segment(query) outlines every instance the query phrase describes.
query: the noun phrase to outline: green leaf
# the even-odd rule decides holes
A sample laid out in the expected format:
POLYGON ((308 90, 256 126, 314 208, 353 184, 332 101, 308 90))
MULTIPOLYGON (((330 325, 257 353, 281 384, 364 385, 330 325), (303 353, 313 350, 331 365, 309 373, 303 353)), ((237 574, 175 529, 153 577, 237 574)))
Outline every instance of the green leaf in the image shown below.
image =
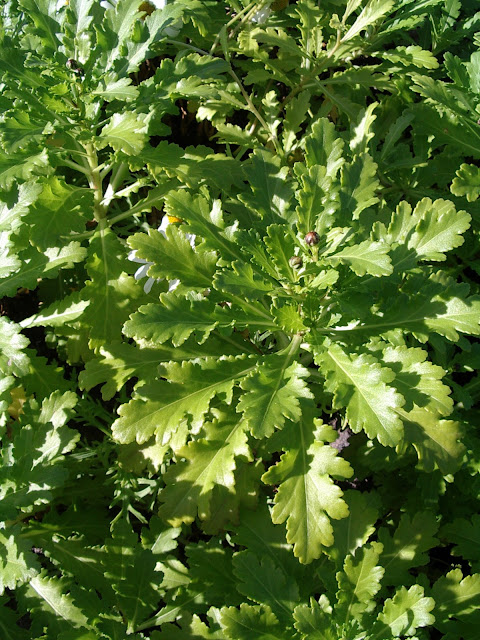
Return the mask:
POLYGON ((118 556, 122 555, 127 561, 121 573, 117 569, 112 572, 107 568, 106 577, 110 579, 116 595, 116 603, 128 621, 127 626, 127 633, 132 633, 142 621, 154 613, 157 609, 160 598, 160 594, 157 586, 161 574, 155 569, 157 562, 155 555, 150 551, 136 547, 132 555, 130 548, 124 549, 120 548, 122 541, 114 538, 110 548, 112 552, 108 561, 109 567, 114 566, 118 560, 118 556))
MULTIPOLYGON (((210 334, 215 328, 218 322, 215 318, 215 307, 209 300, 200 296, 190 301, 183 298, 172 291, 160 295, 160 304, 151 303, 140 307, 124 325, 124 334, 128 337, 133 337, 138 341, 146 341, 156 344, 161 344, 171 339, 174 347, 182 345, 193 333, 196 340, 201 344, 205 342, 210 334)), ((231 324, 231 320, 227 319, 224 326, 231 324)))
POLYGON ((349 425, 355 433, 363 429, 370 438, 376 438, 385 446, 395 446, 401 441, 403 434, 402 422, 396 412, 404 403, 403 397, 390 384, 395 377, 392 371, 380 365, 377 360, 366 354, 349 354, 336 344, 331 344, 326 350, 315 355, 315 360, 326 378, 325 389, 334 395, 333 403, 335 408, 346 407, 346 415, 349 425))
POLYGON ((299 332, 306 331, 307 327, 304 323, 304 319, 298 309, 298 305, 295 306, 286 305, 277 309, 272 309, 272 314, 275 318, 276 324, 289 334, 298 334, 299 332))
POLYGON ((321 236, 329 230, 334 221, 334 215, 339 205, 338 198, 338 189, 334 187, 325 167, 318 165, 313 165, 307 170, 300 171, 296 166, 302 188, 296 193, 299 203, 296 210, 298 231, 304 236, 310 231, 314 230, 321 236))
POLYGON ((120 241, 112 231, 102 229, 91 239, 86 267, 90 278, 80 293, 81 298, 90 302, 82 317, 82 323, 88 333, 89 338, 94 341, 91 347, 104 345, 121 338, 121 326, 127 319, 131 309, 132 301, 145 299, 144 292, 132 276, 128 276, 125 272, 129 267, 126 257, 126 252, 120 241))
POLYGON ((70 268, 76 263, 82 262, 85 258, 87 253, 86 249, 77 242, 72 242, 60 248, 55 247, 49 248, 43 252, 40 252, 31 247, 23 251, 18 254, 20 259, 23 263, 16 273, 12 274, 8 278, 0 282, 0 296, 11 296, 16 294, 18 288, 22 287, 34 290, 37 286, 40 278, 54 278, 62 268, 66 269, 70 268))
POLYGON ((91 92, 91 95, 100 97, 108 101, 117 100, 128 102, 137 98, 138 96, 138 88, 132 85, 132 81, 131 78, 116 78, 115 74, 106 74, 100 81, 98 87, 91 92))
POLYGON ((53 613, 56 618, 67 623, 67 628, 81 629, 85 628, 89 628, 87 618, 81 609, 75 604, 74 599, 68 592, 67 584, 63 581, 57 578, 50 578, 45 575, 39 575, 31 579, 28 586, 27 594, 30 600, 36 601, 36 606, 46 610, 49 614, 53 613))
POLYGON ((465 196, 468 202, 473 202, 477 200, 480 194, 480 169, 474 165, 465 164, 464 162, 456 172, 456 176, 453 180, 451 186, 451 192, 457 196, 465 196))
POLYGON ((375 605, 373 598, 380 589, 384 570, 378 563, 384 546, 380 543, 374 542, 369 545, 357 550, 354 556, 348 554, 344 563, 343 572, 337 573, 337 578, 339 590, 337 596, 337 604, 335 610, 335 616, 347 619, 351 617, 361 621, 364 613, 372 609, 375 605))
POLYGON ((319 118, 312 126, 310 134, 305 137, 305 162, 308 169, 317 165, 326 168, 326 175, 333 179, 337 176, 339 170, 344 162, 342 155, 344 145, 344 141, 336 135, 335 126, 331 121, 326 118, 319 118))
POLYGON ((31 242, 42 251, 58 244, 63 244, 62 236, 67 236, 74 232, 80 233, 85 230, 85 224, 88 218, 85 214, 93 209, 93 194, 91 190, 70 185, 56 177, 52 177, 43 183, 43 190, 32 207, 26 219, 31 226, 31 242))
POLYGON ((429 562, 428 551, 437 545, 438 541, 435 537, 438 527, 437 519, 431 511, 417 512, 412 518, 409 514, 403 514, 395 532, 391 535, 385 527, 380 528, 378 534, 379 541, 383 544, 382 563, 385 569, 385 574, 383 582, 384 586, 395 585, 400 583, 407 584, 413 581, 413 577, 408 572, 411 568, 423 566, 429 562))
POLYGON ((41 312, 27 318, 20 323, 21 328, 30 328, 40 326, 62 326, 70 323, 81 316, 86 307, 89 305, 89 301, 84 300, 76 302, 72 301, 79 297, 75 294, 55 303, 54 303, 41 311, 41 312))
POLYGON ((373 102, 366 109, 362 109, 357 118, 356 126, 354 128, 352 122, 352 138, 350 142, 350 149, 354 154, 367 153, 369 149, 369 143, 375 134, 371 127, 378 116, 373 113, 379 103, 373 102))
POLYGON ((358 16, 353 24, 349 29, 342 37, 341 41, 346 42, 354 37, 384 16, 391 10, 394 4, 393 0, 369 0, 358 16))
POLYGON ((229 640, 282 640, 287 638, 276 617, 268 606, 264 605, 258 606, 254 606, 246 604, 242 604, 239 609, 232 607, 222 607, 220 614, 220 621, 224 632, 229 640))
POLYGON ((136 155, 141 152, 147 140, 146 129, 146 125, 141 116, 128 112, 123 113, 115 113, 107 124, 102 129, 97 139, 96 145, 98 149, 102 149, 109 144, 115 151, 122 151, 128 155, 136 155))
POLYGON ((357 548, 363 546, 371 535, 375 532, 375 524, 379 515, 379 501, 376 493, 362 493, 357 490, 349 490, 344 493, 344 499, 348 507, 349 513, 347 517, 340 520, 336 520, 332 522, 335 544, 327 549, 326 551, 330 558, 334 561, 337 568, 341 568, 347 555, 354 554, 357 548))
POLYGON ((254 554, 248 551, 243 551, 233 555, 233 570, 239 582, 237 588, 239 592, 260 605, 267 605, 273 612, 282 625, 290 625, 293 609, 299 597, 298 587, 293 579, 287 580, 281 570, 275 566, 269 557, 259 558, 254 554))
POLYGON ((253 269, 251 265, 243 261, 237 261, 231 264, 232 269, 224 269, 217 272, 214 279, 214 284, 215 288, 226 293, 230 293, 236 296, 250 300, 255 300, 271 292, 273 287, 272 284, 257 274, 253 269))
POLYGON ((466 155, 478 159, 480 156, 480 135, 470 123, 465 123, 464 118, 460 119, 448 113, 441 113, 433 106, 423 103, 419 103, 410 108, 415 115, 415 122, 421 123, 422 132, 428 131, 434 135, 439 145, 446 144, 452 145, 453 149, 460 149, 466 155))
POLYGON ((456 545, 453 550, 454 554, 463 557, 471 562, 475 571, 480 565, 480 515, 474 514, 470 520, 462 518, 457 518, 451 523, 445 525, 441 531, 441 536, 456 545))
POLYGON ((434 614, 439 628, 452 617, 457 618, 471 614, 477 611, 480 604, 480 574, 474 574, 463 577, 461 570, 457 568, 449 572, 437 580, 432 588, 431 593, 435 602, 434 614))
POLYGON ((24 153, 19 153, 11 155, 6 155, 0 152, 0 188, 5 189, 9 189, 17 180, 26 181, 33 177, 44 175, 49 172, 49 157, 46 149, 36 154, 24 153))
MULTIPOLYGON (((243 176, 242 167, 236 160, 221 153, 213 153, 211 147, 201 146, 189 146, 185 149, 175 144, 162 141, 153 149, 147 147, 142 151, 141 158, 147 165, 149 171, 158 182, 164 182, 165 176, 178 179, 192 189, 198 189, 201 184, 212 184, 222 191, 227 192, 231 189, 232 184, 238 185, 242 183, 243 176)), ((130 159, 130 161, 138 163, 138 159, 130 159)), ((191 72, 198 73, 198 68, 191 72)))
POLYGON ((419 68, 432 69, 437 69, 439 65, 438 61, 432 53, 423 49, 417 45, 411 45, 407 47, 401 46, 397 46, 392 52, 388 51, 384 51, 374 54, 393 63, 399 63, 405 66, 414 66, 419 68))
POLYGON ((390 248, 387 244, 365 240, 359 244, 347 247, 338 252, 323 259, 323 260, 332 263, 335 267, 339 262, 347 264, 356 275, 361 276, 368 274, 377 277, 390 275, 393 270, 388 252, 390 248))
POLYGON ((290 281, 294 278, 294 270, 289 262, 290 258, 294 255, 296 243, 294 234, 292 230, 284 225, 270 225, 267 229, 267 234, 264 239, 265 245, 271 261, 275 267, 277 277, 284 278, 290 281))
POLYGON ((4 317, 0 317, 0 369, 4 375, 13 374, 17 376, 25 375, 28 371, 29 363, 29 358, 24 352, 25 347, 29 345, 29 340, 21 334, 21 327, 10 321, 4 317))
POLYGON ((295 427, 299 444, 283 454, 279 463, 269 469, 262 479, 265 483, 279 485, 272 514, 273 523, 280 524, 287 521, 287 542, 294 544, 294 554, 303 563, 308 563, 320 556, 324 547, 330 547, 333 543, 333 529, 329 518, 340 519, 348 516, 348 508, 342 497, 342 491, 334 483, 331 477, 348 478, 354 473, 348 463, 337 456, 335 449, 318 441, 312 441, 313 428, 311 415, 307 411, 297 423, 295 427))
POLYGON ((12 590, 16 589, 18 585, 26 582, 34 577, 40 570, 40 565, 37 558, 31 551, 31 541, 21 536, 21 526, 17 524, 15 526, 0 529, 0 595, 3 594, 6 588, 12 590))
POLYGON ((431 472, 436 468, 440 469, 443 474, 453 473, 459 469, 462 464, 465 448, 460 441, 463 431, 459 423, 451 420, 440 420, 436 414, 422 408, 416 408, 407 413, 400 410, 400 414, 403 418, 405 433, 405 441, 411 443, 416 450, 419 460, 418 467, 427 472, 431 472))
POLYGON ((176 452, 179 459, 185 459, 171 466, 164 476, 166 486, 161 494, 162 505, 159 513, 172 527, 180 526, 181 522, 190 523, 195 519, 197 512, 201 521, 210 519, 212 494, 214 486, 221 487, 233 494, 235 482, 234 474, 236 457, 241 456, 251 459, 250 451, 247 445, 246 425, 243 419, 217 413, 218 420, 204 424, 205 438, 194 440, 176 452))
POLYGON ((292 355, 288 352, 283 355, 271 355, 261 359, 253 372, 240 383, 241 388, 246 392, 241 397, 236 410, 243 413, 247 428, 255 438, 264 438, 269 436, 277 429, 282 429, 286 419, 296 422, 301 416, 300 398, 314 398, 303 379, 309 375, 307 370, 297 362, 291 363, 292 355))
POLYGON ((294 611, 294 617, 296 621, 294 626, 297 630, 310 640, 334 640, 338 637, 337 630, 333 628, 334 624, 332 620, 332 609, 326 596, 322 594, 317 602, 314 598, 310 598, 310 606, 303 604, 297 606, 294 611))
POLYGON ((243 600, 237 590, 237 582, 233 573, 232 558, 231 551, 217 544, 217 538, 212 538, 208 542, 194 541, 186 547, 189 568, 188 575, 190 579, 189 586, 190 592, 195 591, 201 594, 207 594, 208 602, 221 604, 228 602, 232 604, 240 604, 243 600))
POLYGON ((405 243, 408 248, 414 252, 416 260, 425 260, 442 261, 446 259, 445 253, 462 245, 464 241, 462 234, 469 228, 471 219, 470 215, 464 211, 457 212, 452 202, 444 200, 437 200, 433 202, 428 198, 424 198, 417 204, 412 214, 411 206, 403 202, 398 206, 389 229, 391 236, 391 241, 405 243))
POLYGON ((233 340, 227 337, 211 335, 207 343, 200 345, 195 341, 194 337, 183 343, 181 347, 166 344, 149 347, 144 344, 139 348, 125 343, 108 345, 108 348, 100 348, 98 356, 87 362, 84 370, 80 372, 79 379, 80 388, 88 390, 102 383, 101 391, 103 400, 109 400, 133 377, 147 381, 157 376, 159 363, 173 361, 180 362, 199 358, 214 357, 220 351, 226 355, 239 355, 243 353, 254 353, 253 348, 248 348, 247 343, 233 340))
POLYGON ((34 182, 29 182, 18 186, 18 197, 15 203, 10 208, 5 202, 0 202, 0 231, 14 232, 18 231, 22 225, 22 219, 28 212, 30 207, 36 200, 42 190, 42 186, 34 182))
POLYGON ((64 455, 75 447, 79 437, 79 433, 68 428, 64 423, 72 414, 72 409, 77 400, 75 394, 69 392, 62 394, 56 390, 49 398, 44 399, 40 412, 27 405, 23 406, 25 424, 15 430, 15 437, 10 441, 5 441, 2 448, 0 474, 0 520, 15 518, 17 509, 29 509, 32 505, 49 503, 52 499, 52 491, 63 486, 69 474, 63 463, 64 455), (27 423, 32 422, 35 427, 27 423))
POLYGON ((431 363, 428 359, 428 353, 420 348, 408 348, 404 346, 395 347, 385 346, 381 354, 377 351, 376 356, 383 359, 384 363, 394 371, 395 377, 393 384, 405 399, 404 411, 412 410, 414 406, 426 408, 443 416, 449 416, 453 409, 453 400, 450 396, 451 390, 442 382, 442 378, 446 375, 446 371, 440 367, 431 363))
POLYGON ((382 318, 376 318, 369 324, 362 325, 362 329, 367 329, 379 333, 397 328, 413 333, 421 342, 426 342, 430 334, 435 332, 443 336, 452 342, 459 342, 459 332, 469 334, 476 335, 480 334, 480 298, 473 296, 468 297, 464 296, 467 289, 462 285, 448 286, 442 290, 439 286, 431 281, 430 286, 425 283, 422 292, 417 294, 412 291, 411 296, 398 295, 396 301, 391 305, 382 318))
POLYGON ((221 213, 220 204, 217 200, 212 208, 202 196, 194 198, 187 192, 178 190, 174 192, 170 192, 165 199, 166 212, 189 223, 187 231, 205 239, 205 248, 217 251, 227 261, 242 259, 242 255, 234 241, 234 228, 226 226, 221 213))
POLYGON ((285 112, 285 117, 282 134, 283 142, 285 153, 289 153, 296 144, 296 135, 299 131, 301 125, 305 118, 310 105, 311 94, 307 91, 302 91, 301 93, 290 101, 286 107, 285 112))
POLYGON ((363 153, 354 157, 353 163, 343 165, 342 170, 340 197, 340 207, 343 219, 349 222, 358 219, 362 211, 372 206, 378 202, 378 198, 376 194, 380 185, 376 176, 377 166, 370 155, 367 153, 363 153))
POLYGON ((136 257, 153 263, 148 272, 149 277, 158 278, 179 279, 184 286, 195 289, 210 287, 218 256, 213 252, 202 251, 198 249, 194 250, 182 230, 171 224, 167 226, 165 238, 159 231, 149 230, 148 234, 135 234, 128 239, 128 244, 136 253, 136 257))
POLYGON ((292 213, 289 205, 293 195, 293 184, 288 178, 288 167, 280 167, 280 159, 269 152, 257 149, 253 153, 250 166, 244 171, 252 192, 245 192, 239 195, 239 199, 254 212, 256 216, 260 217, 268 224, 283 221, 291 222, 292 213))
POLYGON ((429 597, 424 597, 424 589, 419 585, 414 585, 407 590, 403 585, 396 591, 395 596, 391 599, 386 600, 383 610, 379 615, 378 620, 389 626, 394 636, 409 636, 413 635, 417 628, 430 626, 435 622, 435 618, 430 612, 435 608, 435 601, 429 597))
POLYGON ((208 358, 197 364, 186 362, 182 364, 170 363, 162 367, 169 382, 158 381, 141 387, 130 402, 121 406, 119 410, 120 417, 112 425, 113 435, 118 442, 127 443, 136 441, 140 444, 146 442, 154 435, 159 443, 166 444, 178 428, 182 427, 182 422, 187 415, 192 416, 192 428, 197 429, 202 425, 204 414, 208 411, 211 401, 215 395, 220 394, 229 404, 234 383, 249 374, 256 365, 249 358, 208 358))

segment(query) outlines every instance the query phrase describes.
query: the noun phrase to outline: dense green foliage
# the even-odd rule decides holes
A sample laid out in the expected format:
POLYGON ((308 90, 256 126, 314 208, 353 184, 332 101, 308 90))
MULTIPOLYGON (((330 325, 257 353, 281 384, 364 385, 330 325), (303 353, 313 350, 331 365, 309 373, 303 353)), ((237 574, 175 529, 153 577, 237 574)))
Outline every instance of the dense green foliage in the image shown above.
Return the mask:
POLYGON ((0 344, 0 631, 3 639, 302 640, 477 639, 480 622, 479 411, 480 316, 478 232, 480 225, 480 14, 476 0, 257 0, 173 0, 160 10, 133 0, 121 0, 107 9, 95 0, 8 0, 2 3, 0 31, 0 209, 2 310, 0 344))

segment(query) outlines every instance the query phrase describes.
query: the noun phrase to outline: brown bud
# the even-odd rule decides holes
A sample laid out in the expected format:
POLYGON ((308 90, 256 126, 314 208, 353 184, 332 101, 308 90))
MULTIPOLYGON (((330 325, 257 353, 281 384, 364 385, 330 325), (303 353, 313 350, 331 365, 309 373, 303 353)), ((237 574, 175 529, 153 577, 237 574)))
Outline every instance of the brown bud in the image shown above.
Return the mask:
POLYGON ((314 231, 309 231, 305 236, 305 241, 307 245, 311 246, 319 244, 320 238, 318 234, 318 233, 314 231))
POLYGON ((290 265, 295 269, 299 269, 302 267, 303 263, 302 258, 298 256, 292 256, 289 260, 290 265))
POLYGON ((68 59, 66 64, 67 68, 75 74, 80 76, 84 76, 85 74, 84 70, 75 59, 71 58, 69 59, 68 59))

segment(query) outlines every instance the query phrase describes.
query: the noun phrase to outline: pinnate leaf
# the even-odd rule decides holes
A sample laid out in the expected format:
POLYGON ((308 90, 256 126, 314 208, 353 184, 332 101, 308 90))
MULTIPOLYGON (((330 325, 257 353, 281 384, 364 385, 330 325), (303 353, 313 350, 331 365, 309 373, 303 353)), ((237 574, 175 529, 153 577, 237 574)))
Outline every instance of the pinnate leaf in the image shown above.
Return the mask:
POLYGON ((142 151, 147 139, 146 130, 146 126, 142 118, 130 112, 114 113, 108 124, 104 126, 99 135, 97 141, 97 148, 101 149, 109 145, 116 151, 122 151, 129 155, 137 155, 142 151))
POLYGON ((171 339, 174 346, 181 346, 193 333, 201 345, 217 325, 214 314, 214 304, 200 296, 190 301, 172 292, 161 294, 160 299, 160 304, 151 303, 141 306, 124 325, 124 334, 128 337, 132 337, 139 341, 146 341, 152 343, 161 344, 171 339))
POLYGON ((393 0, 369 0, 358 16, 353 24, 347 32, 342 38, 342 42, 345 42, 356 36, 370 25, 373 24, 391 10, 394 4, 393 0))
POLYGON ((435 602, 435 608, 434 613, 437 621, 441 628, 451 617, 456 618, 461 618, 477 611, 480 604, 480 574, 474 574, 463 577, 461 570, 457 568, 449 572, 444 576, 438 579, 433 586, 431 593, 435 602))
POLYGON ((356 275, 361 276, 368 274, 376 277, 390 275, 393 270, 389 256, 388 257, 389 246, 384 243, 376 242, 365 240, 359 244, 350 246, 324 259, 335 266, 340 262, 348 265, 356 275))
POLYGON ((413 445, 417 453, 419 461, 418 467, 427 472, 431 472, 438 467, 444 474, 453 473, 459 469, 462 463, 465 450, 464 445, 460 442, 462 435, 461 425, 456 421, 439 419, 437 414, 422 408, 415 408, 408 413, 400 410, 404 425, 405 433, 405 440, 413 445))
POLYGON ((28 346, 29 342, 28 338, 21 334, 21 327, 15 323, 11 322, 5 317, 0 317, 0 370, 5 375, 12 373, 18 376, 28 374, 29 360, 28 356, 24 353, 24 349, 28 346))
POLYGON ((480 169, 474 165, 470 165, 463 163, 457 171, 451 186, 451 192, 457 196, 465 196, 468 202, 472 202, 478 199, 480 192, 480 169))
POLYGON ((340 196, 340 209, 345 220, 349 222, 359 218, 361 212, 377 203, 379 198, 375 195, 379 187, 378 179, 376 176, 377 166, 370 155, 366 152, 355 156, 352 163, 343 165, 340 196))
POLYGON ((373 598, 380 589, 384 570, 379 564, 379 559, 384 546, 376 541, 367 546, 357 550, 354 556, 347 556, 344 563, 343 572, 337 573, 337 578, 339 589, 335 611, 336 616, 340 616, 346 619, 352 617, 361 621, 363 613, 374 608, 375 604, 373 598))
POLYGON ((279 524, 287 521, 287 542, 294 544, 294 554, 303 563, 308 563, 320 556, 324 547, 330 547, 333 543, 333 529, 329 518, 340 519, 348 516, 348 508, 342 497, 342 491, 334 483, 331 476, 344 479, 352 475, 353 471, 346 461, 338 457, 335 449, 318 441, 312 441, 312 419, 307 410, 295 426, 299 445, 282 455, 281 461, 269 469, 262 479, 265 483, 279 485, 272 514, 273 523, 279 524))
POLYGON ((348 507, 349 513, 347 517, 340 520, 336 520, 332 522, 335 544, 326 550, 329 556, 335 563, 338 568, 342 567, 346 556, 350 554, 354 554, 357 548, 363 546, 368 539, 375 531, 375 523, 378 518, 379 512, 379 497, 374 493, 362 493, 357 490, 347 490, 344 495, 344 499, 348 507))
POLYGON ((19 585, 34 577, 40 570, 40 565, 37 558, 31 551, 31 541, 24 538, 21 534, 21 526, 17 524, 16 526, 4 528, 0 530, 0 595, 4 594, 5 588, 13 590, 19 585))
POLYGON ((250 373, 255 365, 249 358, 226 358, 221 359, 209 358, 197 363, 186 362, 179 364, 173 362, 162 366, 165 375, 171 382, 158 381, 142 386, 130 402, 121 406, 119 410, 120 417, 113 423, 112 429, 115 440, 125 444, 136 440, 139 444, 147 442, 154 434, 158 443, 166 444, 187 416, 191 416, 193 429, 199 428, 214 396, 219 394, 229 403, 231 399, 233 384, 250 373))
POLYGON ((385 446, 394 446, 400 442, 403 435, 403 426, 397 411, 404 403, 403 397, 389 384, 395 378, 392 371, 380 365, 380 363, 366 354, 349 354, 336 344, 332 344, 324 351, 316 354, 315 359, 326 378, 325 388, 334 395, 334 408, 346 407, 346 416, 352 430, 358 432, 363 428, 370 438, 376 438, 385 446))
MULTIPOLYGON (((403 396, 406 402, 403 408, 406 411, 414 408, 414 406, 427 408, 444 416, 449 415, 453 409, 453 401, 450 395, 451 389, 441 382, 446 373, 444 369, 431 363, 428 359, 428 354, 425 350, 418 348, 408 348, 404 346, 392 347, 384 345, 382 357, 385 364, 391 368, 395 374, 394 385, 403 396)), ((380 357, 379 352, 376 357, 380 357)))
POLYGON ((429 626, 435 621, 435 617, 430 613, 435 606, 435 601, 430 597, 425 597, 423 588, 419 585, 414 585, 407 590, 403 585, 396 591, 395 596, 391 599, 386 600, 383 610, 377 619, 390 627, 392 634, 396 637, 407 636, 411 636, 417 628, 429 626))
POLYGON ((274 286, 256 273, 253 269, 251 265, 242 261, 237 261, 232 264, 232 269, 225 269, 217 272, 214 282, 216 288, 227 293, 232 293, 233 295, 251 300, 261 298, 262 296, 271 292, 274 286))
POLYGON ((182 230, 174 225, 168 225, 166 231, 166 237, 156 230, 149 230, 148 234, 136 234, 130 237, 128 241, 129 246, 136 251, 136 256, 152 263, 148 272, 149 276, 155 278, 179 279, 183 285, 192 289, 205 288, 210 287, 217 259, 215 252, 194 251, 182 230))
POLYGON ((236 467, 235 460, 237 456, 250 457, 244 420, 237 417, 226 419, 222 415, 220 420, 203 426, 207 437, 192 441, 186 446, 176 452, 179 459, 185 459, 172 465, 164 477, 166 486, 161 494, 162 506, 160 510, 160 516, 169 522, 170 526, 179 526, 182 522, 189 523, 194 520, 197 512, 201 520, 208 520, 210 516, 210 505, 212 498, 212 492, 215 484, 233 494, 235 484, 234 471, 236 467))
POLYGON ((275 566, 270 557, 259 558, 248 550, 234 554, 233 561, 234 572, 239 581, 237 588, 241 593, 258 604, 265 604, 270 607, 279 621, 284 624, 290 623, 293 610, 299 596, 298 586, 292 578, 287 579, 281 569, 275 566))
POLYGON ((403 514, 396 530, 392 536, 386 528, 379 529, 379 541, 383 544, 382 563, 385 569, 384 585, 396 585, 400 583, 406 584, 414 579, 407 572, 411 568, 425 565, 430 560, 426 552, 437 544, 436 534, 438 527, 435 515, 429 511, 416 513, 412 518, 407 514, 403 514))
POLYGON ((265 640, 287 640, 287 636, 284 632, 272 610, 266 605, 258 605, 254 606, 247 604, 242 604, 239 609, 232 607, 222 607, 221 612, 220 621, 224 632, 229 640, 265 640))
POLYGON ((332 620, 332 608, 324 594, 320 597, 318 602, 313 598, 310 599, 310 607, 303 603, 294 609, 295 628, 310 640, 336 640, 338 636, 332 620))
POLYGON ((472 562, 475 571, 480 565, 480 515, 476 514, 469 520, 462 518, 458 518, 443 527, 441 531, 442 537, 444 537, 449 541, 455 543, 454 553, 472 562))
POLYGON ((305 139, 305 160, 307 168, 317 165, 325 168, 327 177, 335 178, 344 161, 342 157, 344 142, 341 138, 337 136, 334 123, 326 118, 319 118, 313 125, 310 133, 305 139))
POLYGON ((254 371, 241 382, 240 386, 245 392, 237 405, 237 411, 243 412, 248 429, 255 438, 262 438, 270 436, 276 428, 281 430, 287 418, 294 422, 298 420, 301 414, 299 398, 313 398, 303 379, 308 375, 308 371, 297 362, 290 364, 291 358, 290 353, 282 355, 271 355, 262 359, 254 371))

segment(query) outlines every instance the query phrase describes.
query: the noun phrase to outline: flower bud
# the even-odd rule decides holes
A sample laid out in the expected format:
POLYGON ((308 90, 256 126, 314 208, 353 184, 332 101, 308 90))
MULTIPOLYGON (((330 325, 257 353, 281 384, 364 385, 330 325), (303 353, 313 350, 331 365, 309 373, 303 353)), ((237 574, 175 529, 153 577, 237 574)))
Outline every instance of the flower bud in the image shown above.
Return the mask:
POLYGON ((289 262, 292 268, 296 269, 300 269, 302 267, 303 263, 302 258, 299 256, 292 256, 289 260, 289 262))
POLYGON ((320 238, 318 234, 318 233, 314 231, 309 231, 305 236, 305 241, 307 245, 312 246, 319 244, 320 238))
POLYGON ((71 58, 67 60, 66 65, 68 69, 77 75, 82 76, 86 75, 85 74, 84 70, 75 59, 71 58))

